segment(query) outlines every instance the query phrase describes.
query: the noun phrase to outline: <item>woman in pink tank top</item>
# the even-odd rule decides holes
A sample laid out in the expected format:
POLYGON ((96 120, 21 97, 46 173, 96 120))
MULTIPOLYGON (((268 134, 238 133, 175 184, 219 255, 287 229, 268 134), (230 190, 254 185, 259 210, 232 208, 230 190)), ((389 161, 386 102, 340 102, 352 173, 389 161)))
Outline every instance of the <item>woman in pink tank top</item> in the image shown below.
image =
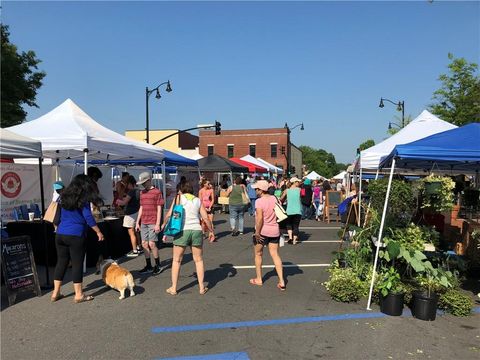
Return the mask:
POLYGON ((256 277, 249 280, 250 284, 259 286, 263 285, 262 272, 262 264, 263 250, 264 246, 268 246, 270 255, 274 263, 278 278, 277 288, 283 291, 287 288, 283 276, 283 268, 282 261, 278 252, 280 236, 280 232, 279 227, 274 209, 277 202, 278 201, 276 197, 268 193, 269 183, 264 180, 259 180, 251 186, 256 190, 258 198, 255 203, 256 210, 255 223, 255 233, 253 238, 255 259, 256 277))
MULTIPOLYGON (((208 217, 213 227, 213 214, 214 196, 214 192, 211 184, 209 180, 204 179, 201 184, 202 186, 199 192, 199 198, 208 215, 208 217)), ((202 220, 202 228, 204 236, 208 236, 210 238, 210 234, 207 226, 202 220)))

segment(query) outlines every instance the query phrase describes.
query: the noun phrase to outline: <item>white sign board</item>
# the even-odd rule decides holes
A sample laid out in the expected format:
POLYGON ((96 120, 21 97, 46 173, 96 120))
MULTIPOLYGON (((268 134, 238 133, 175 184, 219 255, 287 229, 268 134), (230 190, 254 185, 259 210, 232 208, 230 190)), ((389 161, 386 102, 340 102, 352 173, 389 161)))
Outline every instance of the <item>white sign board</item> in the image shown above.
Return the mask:
MULTIPOLYGON (((1 216, 3 220, 9 220, 13 219, 13 209, 22 205, 38 204, 41 209, 41 195, 40 188, 39 169, 38 165, 32 165, 8 163, 0 163, 1 185, 1 216)), ((51 201, 53 192, 53 173, 51 165, 43 165, 43 183, 45 199, 45 206, 47 207, 51 201)))

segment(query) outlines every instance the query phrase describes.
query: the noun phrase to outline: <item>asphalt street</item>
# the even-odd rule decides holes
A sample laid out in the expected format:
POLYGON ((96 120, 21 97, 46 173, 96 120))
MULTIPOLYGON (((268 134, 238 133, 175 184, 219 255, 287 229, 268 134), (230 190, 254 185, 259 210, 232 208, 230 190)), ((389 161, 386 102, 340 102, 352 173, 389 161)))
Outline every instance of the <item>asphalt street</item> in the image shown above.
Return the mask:
MULTIPOLYGON (((68 297, 55 303, 50 302, 50 291, 40 297, 26 296, 12 307, 7 306, 4 288, 2 291, 1 332, 1 359, 226 359, 405 359, 478 359, 480 355, 480 313, 461 319, 448 315, 438 316, 434 322, 426 322, 412 318, 406 310, 401 318, 380 315, 377 305, 370 311, 366 310, 366 300, 349 304, 333 302, 321 283, 328 278, 327 267, 332 258, 332 252, 338 249, 338 225, 312 221, 301 222, 304 243, 297 245, 287 245, 281 249, 281 257, 286 266, 287 290, 283 293, 276 288, 277 281, 276 274, 271 267, 264 268, 264 286, 249 285, 249 279, 254 277, 252 241, 253 218, 246 216, 246 235, 231 238, 226 215, 217 215, 216 228, 218 242, 204 245, 206 274, 205 278, 209 291, 203 296, 198 293, 194 264, 189 252, 184 258, 177 297, 164 292, 170 285, 170 268, 156 276, 142 276, 138 272, 144 265, 144 257, 119 259, 122 265, 132 271, 136 282, 136 296, 118 300, 119 293, 104 286, 102 280, 90 270, 84 281, 86 293, 96 296, 91 303, 73 304, 73 287, 71 282, 66 283, 63 291, 68 297)), ((172 248, 167 246, 160 251, 162 265, 170 265, 172 248)), ((272 265, 267 250, 264 255, 264 265, 272 265)))

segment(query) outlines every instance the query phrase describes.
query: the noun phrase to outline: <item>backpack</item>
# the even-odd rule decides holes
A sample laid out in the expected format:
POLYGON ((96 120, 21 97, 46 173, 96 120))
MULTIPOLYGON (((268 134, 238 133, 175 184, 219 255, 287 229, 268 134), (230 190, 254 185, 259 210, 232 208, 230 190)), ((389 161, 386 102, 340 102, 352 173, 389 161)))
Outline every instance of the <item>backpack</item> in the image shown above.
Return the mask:
POLYGON ((306 192, 305 188, 302 187, 300 191, 300 195, 301 197, 305 197, 306 193, 306 192))
POLYGON ((164 235, 170 236, 174 236, 178 234, 183 231, 184 213, 184 209, 181 204, 177 203, 177 198, 179 202, 180 195, 177 195, 175 199, 175 203, 173 207, 172 212, 164 231, 164 235))

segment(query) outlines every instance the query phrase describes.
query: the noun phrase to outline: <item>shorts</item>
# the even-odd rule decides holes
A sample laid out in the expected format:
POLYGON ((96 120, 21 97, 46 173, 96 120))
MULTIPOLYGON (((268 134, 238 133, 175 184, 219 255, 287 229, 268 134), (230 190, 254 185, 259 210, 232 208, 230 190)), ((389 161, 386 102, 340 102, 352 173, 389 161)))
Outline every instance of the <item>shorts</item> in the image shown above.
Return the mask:
POLYGON ((138 215, 138 212, 135 213, 127 215, 124 216, 123 225, 123 227, 128 228, 134 228, 135 226, 138 215))
POLYGON ((258 245, 261 244, 265 246, 266 246, 270 243, 275 244, 279 244, 280 236, 275 237, 271 237, 263 236, 262 234, 263 240, 263 242, 257 242, 257 241, 254 235, 252 238, 253 242, 254 245, 258 245))
POLYGON ((154 232, 155 224, 141 224, 140 230, 141 234, 141 240, 144 241, 152 241, 157 242, 158 240, 158 234, 154 232))
POLYGON ((191 246, 201 247, 203 244, 203 234, 201 230, 183 230, 183 231, 174 237, 173 244, 176 246, 180 246, 184 247, 191 246))

